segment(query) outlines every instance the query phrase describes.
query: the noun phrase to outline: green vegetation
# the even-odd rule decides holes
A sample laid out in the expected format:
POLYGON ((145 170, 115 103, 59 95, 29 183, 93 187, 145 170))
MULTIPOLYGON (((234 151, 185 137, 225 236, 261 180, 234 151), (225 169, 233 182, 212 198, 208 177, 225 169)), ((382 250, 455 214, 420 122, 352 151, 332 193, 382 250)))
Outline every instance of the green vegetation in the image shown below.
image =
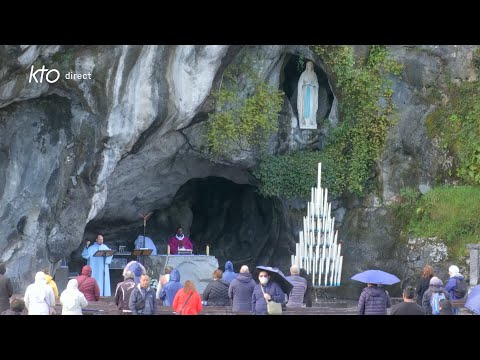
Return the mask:
POLYGON ((259 77, 253 69, 251 62, 247 60, 240 65, 229 65, 225 71, 219 90, 214 93, 216 109, 209 117, 206 128, 205 139, 213 159, 227 157, 234 151, 238 150, 263 152, 266 148, 270 136, 277 132, 278 126, 278 116, 282 106, 283 93, 269 85, 259 77), (252 87, 245 98, 242 94, 240 85, 247 81, 252 84, 252 87))
POLYGON ((324 183, 329 184, 329 192, 338 191, 343 187, 344 174, 340 167, 332 161, 333 157, 327 155, 323 152, 298 151, 284 156, 269 156, 263 160, 260 167, 255 171, 254 175, 262 180, 261 192, 267 196, 280 196, 292 198, 306 197, 310 194, 311 187, 316 186, 317 174, 317 166, 318 162, 322 162, 322 188, 324 183))
POLYGON ((429 134, 432 138, 436 137, 440 139, 440 146, 445 150, 449 151, 458 161, 458 165, 455 171, 448 175, 456 175, 467 184, 480 185, 480 81, 470 82, 459 85, 451 85, 449 89, 449 101, 431 114, 427 119, 426 123, 429 134))
POLYGON ((395 207, 397 216, 401 226, 407 231, 409 236, 426 237, 437 237, 446 243, 451 259, 457 259, 469 253, 465 245, 469 243, 478 243, 480 238, 480 197, 480 188, 471 186, 444 187, 436 187, 423 196, 411 189, 407 189, 402 192, 401 202, 395 207))
POLYGON ((384 147, 387 131, 392 122, 392 115, 394 108, 392 97, 393 92, 390 74, 398 75, 402 68, 399 63, 389 58, 386 48, 382 46, 372 46, 366 59, 355 62, 351 46, 339 46, 325 45, 323 46, 314 46, 314 50, 320 55, 336 86, 336 94, 339 100, 340 125, 330 131, 329 138, 325 148, 320 152, 306 152, 268 157, 261 164, 255 174, 262 182, 261 192, 266 196, 299 197, 308 197, 312 186, 316 184, 316 162, 321 161, 324 169, 324 184, 332 194, 339 195, 346 190, 362 195, 364 191, 366 183, 370 175, 372 166, 378 159, 384 147))

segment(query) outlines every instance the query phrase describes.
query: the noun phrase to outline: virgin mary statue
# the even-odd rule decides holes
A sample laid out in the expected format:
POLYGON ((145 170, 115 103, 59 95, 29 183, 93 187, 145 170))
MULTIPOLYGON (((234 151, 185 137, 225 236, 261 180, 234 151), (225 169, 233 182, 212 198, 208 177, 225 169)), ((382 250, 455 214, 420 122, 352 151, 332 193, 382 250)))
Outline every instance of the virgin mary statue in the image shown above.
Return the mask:
POLYGON ((314 65, 312 61, 308 61, 305 70, 301 75, 298 82, 297 101, 297 105, 300 129, 317 129, 316 115, 318 108, 318 90, 319 86, 317 77, 314 71, 314 65))

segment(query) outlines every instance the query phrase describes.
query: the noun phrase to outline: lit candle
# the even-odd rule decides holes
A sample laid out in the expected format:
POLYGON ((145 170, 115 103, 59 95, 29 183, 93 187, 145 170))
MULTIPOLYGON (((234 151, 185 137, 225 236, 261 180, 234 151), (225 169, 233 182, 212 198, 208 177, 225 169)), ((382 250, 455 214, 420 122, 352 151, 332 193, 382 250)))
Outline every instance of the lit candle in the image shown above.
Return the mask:
POLYGON ((341 281, 341 275, 343 260, 343 256, 340 256, 340 262, 338 274, 338 284, 340 287, 341 281))
POLYGON ((167 245, 167 255, 170 255, 170 247, 171 246, 167 245))
POLYGON ((324 281, 324 285, 327 286, 328 276, 329 270, 329 266, 330 260, 328 256, 325 260, 326 262, 325 266, 324 281))
POLYGON ((317 180, 317 189, 319 189, 320 191, 321 185, 321 163, 318 163, 318 167, 317 180))

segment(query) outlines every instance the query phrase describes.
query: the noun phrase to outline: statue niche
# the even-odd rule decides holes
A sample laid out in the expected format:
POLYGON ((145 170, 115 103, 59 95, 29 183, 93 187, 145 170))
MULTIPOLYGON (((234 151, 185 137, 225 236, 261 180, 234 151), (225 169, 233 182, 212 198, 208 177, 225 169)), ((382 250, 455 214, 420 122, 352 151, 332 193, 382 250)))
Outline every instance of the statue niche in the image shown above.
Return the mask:
POLYGON ((317 129, 316 117, 318 108, 318 92, 319 86, 318 79, 314 71, 314 65, 312 61, 308 61, 305 70, 301 75, 298 82, 297 100, 297 104, 299 123, 300 129, 317 129))

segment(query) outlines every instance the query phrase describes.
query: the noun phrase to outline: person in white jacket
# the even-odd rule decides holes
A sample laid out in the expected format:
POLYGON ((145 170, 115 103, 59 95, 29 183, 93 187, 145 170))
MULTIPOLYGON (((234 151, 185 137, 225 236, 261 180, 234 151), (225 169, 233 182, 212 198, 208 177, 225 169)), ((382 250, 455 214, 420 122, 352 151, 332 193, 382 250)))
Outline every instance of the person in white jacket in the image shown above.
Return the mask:
POLYGON ((28 311, 28 315, 49 315, 53 313, 55 304, 55 298, 54 293, 52 287, 46 284, 45 275, 43 272, 37 272, 35 276, 35 282, 27 287, 24 297, 25 305, 28 311))
POLYGON ((75 278, 68 281, 67 287, 62 293, 60 297, 60 302, 62 305, 62 315, 82 315, 82 308, 87 307, 88 303, 83 293, 78 290, 78 282, 75 278))

